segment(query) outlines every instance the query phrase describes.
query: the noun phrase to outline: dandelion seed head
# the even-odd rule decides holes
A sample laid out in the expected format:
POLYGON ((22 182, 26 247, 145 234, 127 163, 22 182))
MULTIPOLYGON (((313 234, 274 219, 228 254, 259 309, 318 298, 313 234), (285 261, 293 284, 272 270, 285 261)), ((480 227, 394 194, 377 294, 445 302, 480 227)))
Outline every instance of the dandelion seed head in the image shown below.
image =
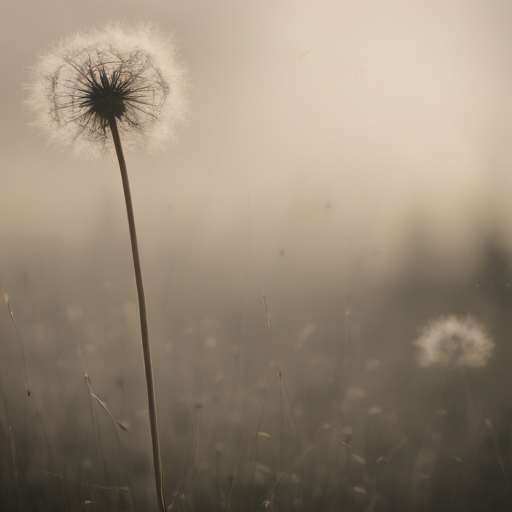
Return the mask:
POLYGON ((77 34, 61 41, 42 54, 37 64, 30 69, 31 81, 27 86, 29 96, 26 105, 35 115, 35 125, 47 134, 49 142, 64 148, 72 148, 74 155, 92 158, 110 158, 116 156, 109 126, 109 120, 116 119, 125 152, 136 150, 150 153, 160 149, 166 142, 176 140, 176 124, 186 119, 187 103, 184 94, 184 69, 176 60, 176 44, 172 36, 162 33, 155 25, 145 24, 129 27, 117 23, 108 23, 99 29, 77 34))
POLYGON ((494 345, 490 336, 483 325, 471 316, 460 318, 452 315, 432 321, 422 329, 420 337, 413 343, 418 347, 417 361, 422 366, 428 366, 434 364, 440 364, 445 366, 464 367, 481 367, 485 366, 492 352, 494 345))

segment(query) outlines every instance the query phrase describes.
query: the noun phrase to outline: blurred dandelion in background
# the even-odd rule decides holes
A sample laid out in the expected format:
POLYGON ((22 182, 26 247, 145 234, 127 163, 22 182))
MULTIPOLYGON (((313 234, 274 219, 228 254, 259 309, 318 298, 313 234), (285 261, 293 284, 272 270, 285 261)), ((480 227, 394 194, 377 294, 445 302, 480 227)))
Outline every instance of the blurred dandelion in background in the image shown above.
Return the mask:
POLYGON ((414 343, 418 349, 417 360, 421 366, 426 367, 436 364, 445 367, 444 377, 432 416, 427 426, 421 448, 417 455, 413 472, 413 499, 417 508, 430 492, 431 474, 439 469, 437 447, 442 437, 438 430, 433 428, 436 418, 440 418, 449 412, 453 428, 458 427, 459 453, 465 453, 471 442, 467 432, 475 432, 481 420, 475 412, 474 400, 471 394, 465 374, 467 368, 485 367, 491 355, 494 344, 485 327, 471 315, 464 317, 449 315, 429 322, 421 331, 420 337, 414 343), (462 376, 466 397, 458 396, 448 401, 447 410, 441 413, 440 406, 447 382, 448 372, 459 368, 458 376, 462 376))
POLYGON ((418 347, 417 360, 421 366, 428 366, 435 364, 451 367, 481 367, 485 366, 492 353, 494 343, 484 326, 473 317, 469 315, 464 319, 451 315, 431 322, 421 330, 421 336, 413 343, 418 347))
POLYGON ((183 91, 185 83, 183 67, 176 62, 176 43, 171 35, 163 33, 151 24, 140 24, 134 27, 126 27, 119 23, 109 22, 100 29, 85 33, 79 33, 58 43, 42 54, 37 64, 29 69, 32 81, 26 87, 29 91, 29 98, 24 104, 35 113, 36 121, 32 124, 45 132, 50 142, 64 148, 71 148, 75 155, 90 158, 113 158, 115 154, 109 120, 112 116, 116 119, 125 152, 133 149, 150 153, 161 148, 163 144, 176 138, 176 124, 185 119, 187 103, 183 91))

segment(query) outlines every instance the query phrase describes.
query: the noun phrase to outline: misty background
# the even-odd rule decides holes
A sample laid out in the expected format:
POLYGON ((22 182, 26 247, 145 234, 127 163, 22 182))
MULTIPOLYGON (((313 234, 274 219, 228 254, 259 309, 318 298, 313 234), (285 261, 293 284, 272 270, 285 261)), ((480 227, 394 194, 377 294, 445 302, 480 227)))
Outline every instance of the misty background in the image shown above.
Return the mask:
MULTIPOLYGON (((475 315, 489 329, 496 345, 491 363, 474 378, 474 399, 489 402, 489 418, 511 403, 511 382, 512 120, 512 6, 506 3, 354 2, 4 2, 0 3, 1 94, 0 99, 0 291, 6 293, 23 342, 36 410, 43 416, 54 455, 75 477, 84 471, 85 452, 95 445, 84 372, 89 374, 94 391, 131 430, 124 444, 135 473, 151 492, 151 462, 135 284, 121 181, 116 162, 81 161, 46 145, 22 107, 26 69, 51 42, 110 20, 154 20, 180 40, 180 60, 188 67, 190 122, 179 129, 180 141, 162 155, 129 157, 128 162, 146 293, 164 459, 164 477, 179 480, 182 465, 208 473, 216 463, 227 483, 239 460, 250 461, 255 427, 278 439, 279 387, 272 379, 274 357, 261 296, 265 294, 291 413, 310 442, 325 421, 340 431, 349 423, 356 430, 356 411, 332 412, 339 390, 364 389, 368 407, 377 404, 386 415, 394 447, 403 434, 420 445, 445 373, 441 368, 418 375, 412 343, 428 320, 446 314, 475 315), (242 424, 247 425, 246 457, 238 460, 236 440, 242 424), (258 424, 266 388, 270 392, 262 422, 258 424), (196 445, 195 463, 187 462, 196 445), (379 366, 377 377, 368 369, 379 366)), ((31 447, 22 366, 14 328, 6 306, 0 314, 3 441, 10 424, 27 467, 26 482, 38 479, 30 455, 23 455, 23 443, 31 447)), ((275 445, 260 453, 262 466, 277 474, 291 465, 301 447, 297 438, 277 458, 275 445)), ((109 460, 118 459, 114 436, 111 445, 109 460)), ((226 483, 217 490, 222 502, 230 487, 226 483)), ((99 419, 108 438, 109 418, 99 419)), ((5 473, 11 462, 2 455, 5 473)))

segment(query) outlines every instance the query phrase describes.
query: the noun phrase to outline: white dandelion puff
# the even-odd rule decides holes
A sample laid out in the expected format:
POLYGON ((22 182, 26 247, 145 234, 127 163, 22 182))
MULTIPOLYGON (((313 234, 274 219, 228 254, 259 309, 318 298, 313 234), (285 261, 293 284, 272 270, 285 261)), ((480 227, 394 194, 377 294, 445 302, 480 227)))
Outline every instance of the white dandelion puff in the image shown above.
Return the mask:
POLYGON ((451 315, 431 322, 422 329, 420 337, 414 342, 418 349, 417 359, 420 366, 429 366, 433 364, 439 364, 451 367, 484 367, 491 355, 494 345, 493 341, 484 326, 473 317, 469 315, 464 319, 451 315))
POLYGON ((165 34, 151 24, 140 24, 131 28, 118 23, 108 23, 99 29, 84 33, 79 33, 61 41, 42 54, 38 63, 29 69, 31 81, 26 87, 29 91, 29 97, 25 104, 35 115, 34 125, 47 134, 49 142, 64 148, 71 148, 75 155, 90 158, 110 158, 115 156, 109 118, 115 117, 125 153, 135 149, 148 153, 160 149, 166 142, 175 140, 177 124, 185 119, 187 103, 184 94, 184 69, 176 60, 176 43, 172 36, 165 34))

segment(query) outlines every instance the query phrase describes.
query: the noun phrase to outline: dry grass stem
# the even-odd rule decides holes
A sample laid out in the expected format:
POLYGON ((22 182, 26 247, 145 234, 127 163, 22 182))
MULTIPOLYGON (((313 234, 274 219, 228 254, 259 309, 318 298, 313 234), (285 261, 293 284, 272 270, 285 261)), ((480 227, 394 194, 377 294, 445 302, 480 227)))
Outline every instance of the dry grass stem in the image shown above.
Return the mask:
POLYGON ((32 391, 30 379, 25 354, 24 348, 20 334, 15 321, 13 313, 10 307, 8 294, 6 293, 4 296, 5 300, 12 323, 16 332, 18 343, 20 347, 21 351, 23 367, 25 387, 26 387, 27 396, 31 398, 32 391))
POLYGON ((128 482, 129 486, 129 490, 133 488, 132 481, 131 479, 126 456, 119 433, 119 428, 126 430, 122 423, 115 418, 107 406, 95 393, 91 386, 89 377, 86 373, 84 376, 87 387, 90 394, 102 407, 107 413, 113 423, 119 450, 122 458, 123 464, 128 482))

